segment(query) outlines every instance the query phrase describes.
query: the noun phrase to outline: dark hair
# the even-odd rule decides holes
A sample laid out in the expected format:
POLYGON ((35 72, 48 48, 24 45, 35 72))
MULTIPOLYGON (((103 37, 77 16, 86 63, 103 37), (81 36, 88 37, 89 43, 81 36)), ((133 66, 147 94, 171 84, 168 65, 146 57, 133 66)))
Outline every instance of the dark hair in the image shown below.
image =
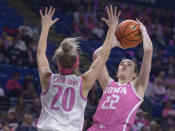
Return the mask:
MULTIPOLYGON (((75 63, 77 59, 79 46, 79 41, 78 43, 79 38, 67 38, 63 40, 60 45, 58 49, 57 48, 53 57, 53 60, 57 62, 59 61, 59 63, 61 67, 62 68, 66 68, 71 69, 72 67, 75 63)), ((72 73, 78 74, 79 70, 78 72, 77 68, 71 70, 73 71, 72 73)))
POLYGON ((130 60, 133 61, 134 65, 134 73, 136 73, 136 77, 134 78, 133 79, 133 80, 137 77, 138 73, 138 68, 135 60, 130 60))
POLYGON ((138 76, 138 69, 137 65, 133 60, 134 64, 134 68, 135 66, 134 73, 136 73, 138 76))

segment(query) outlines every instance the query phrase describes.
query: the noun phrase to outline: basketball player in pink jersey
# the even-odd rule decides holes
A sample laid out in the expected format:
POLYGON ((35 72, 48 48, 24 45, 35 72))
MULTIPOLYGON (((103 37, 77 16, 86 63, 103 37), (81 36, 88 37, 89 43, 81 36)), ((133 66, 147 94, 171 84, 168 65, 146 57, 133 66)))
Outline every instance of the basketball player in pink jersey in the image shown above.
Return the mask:
POLYGON ((79 66, 78 43, 76 38, 67 38, 62 41, 59 47, 55 52, 54 57, 58 66, 60 74, 53 74, 50 69, 48 61, 46 57, 47 38, 50 27, 60 19, 57 18, 52 21, 52 16, 54 15, 55 9, 51 7, 49 10, 46 6, 45 10, 44 16, 41 10, 40 12, 41 18, 42 29, 38 46, 37 53, 37 60, 39 72, 40 79, 42 87, 42 91, 41 98, 42 109, 39 120, 37 126, 40 131, 81 131, 83 127, 84 117, 84 112, 87 101, 87 96, 89 91, 98 77, 104 66, 109 56, 110 50, 115 32, 115 30, 118 25, 118 21, 120 13, 120 11, 117 15, 117 9, 115 6, 114 12, 112 6, 107 7, 108 17, 109 23, 110 23, 106 38, 103 45, 101 47, 101 55, 96 58, 90 67, 88 71, 81 75, 78 75, 79 66))
MULTIPOLYGON (((139 21, 137 19, 137 21, 140 25, 140 29, 143 39, 143 46, 144 54, 140 72, 139 73, 138 75, 137 70, 137 66, 133 61, 128 59, 122 60, 120 64, 119 63, 118 71, 116 77, 118 78, 118 82, 114 81, 109 75, 106 67, 105 65, 98 79, 103 90, 103 94, 96 111, 93 117, 93 123, 92 127, 87 130, 90 131, 128 131, 131 127, 134 121, 134 118, 139 107, 143 101, 144 94, 147 88, 149 79, 149 73, 150 75, 152 56, 153 48, 152 43, 144 25, 139 21)), ((93 58, 95 61, 102 53, 102 48, 100 48, 95 51, 93 58)), ((118 42, 115 37, 114 42, 112 47, 119 47, 123 48, 119 42, 118 42)), ((104 21, 109 25, 109 21, 103 18, 104 21)))

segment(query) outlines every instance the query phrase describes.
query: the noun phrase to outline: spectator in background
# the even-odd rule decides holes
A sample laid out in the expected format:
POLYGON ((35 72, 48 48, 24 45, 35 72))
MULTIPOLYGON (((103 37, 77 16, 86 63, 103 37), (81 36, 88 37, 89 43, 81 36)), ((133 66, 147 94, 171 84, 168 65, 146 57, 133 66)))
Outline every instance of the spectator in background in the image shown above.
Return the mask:
POLYGON ((16 43, 15 47, 21 51, 21 52, 25 52, 27 49, 27 47, 25 43, 21 38, 21 35, 18 33, 14 39, 15 44, 16 43))
POLYGON ((7 51, 8 52, 7 55, 10 61, 11 66, 12 65, 16 65, 17 66, 22 65, 22 58, 21 60, 22 56, 22 53, 17 46, 17 42, 16 39, 13 39, 13 45, 8 48, 7 51))
POLYGON ((78 35, 82 34, 81 33, 79 26, 79 21, 78 23, 75 19, 72 24, 73 29, 76 34, 78 35))
POLYGON ((31 37, 31 39, 33 35, 33 31, 31 27, 30 27, 27 19, 24 19, 23 25, 20 26, 19 29, 18 29, 21 35, 31 37))
POLYGON ((0 111, 0 131, 3 131, 3 127, 4 117, 2 113, 0 111))
POLYGON ((173 85, 175 89, 175 81, 174 74, 173 70, 169 70, 168 75, 168 77, 166 79, 166 86, 169 87, 172 85, 172 87, 173 85))
POLYGON ((39 118, 39 117, 41 110, 41 106, 40 99, 39 98, 35 98, 32 105, 33 105, 31 109, 30 110, 31 113, 33 114, 34 118, 39 118))
POLYGON ((15 112, 11 111, 12 112, 8 112, 8 114, 6 116, 4 123, 5 127, 4 125, 4 130, 11 131, 16 131, 17 126, 18 128, 18 123, 15 112))
POLYGON ((161 60, 159 56, 153 63, 152 70, 153 68, 152 73, 153 74, 156 76, 158 76, 158 75, 161 69, 162 70, 163 69, 163 65, 161 60))
POLYGON ((88 6, 85 12, 84 13, 84 17, 86 21, 91 17, 92 18, 96 18, 96 13, 93 12, 91 6, 88 6))
POLYGON ((162 80, 161 82, 158 78, 157 80, 155 80, 153 87, 153 97, 156 97, 160 100, 163 98, 166 92, 165 88, 162 83, 164 82, 162 80))
POLYGON ((165 81, 165 72, 164 71, 160 71, 159 75, 157 76, 159 77, 156 77, 155 81, 159 81, 158 80, 163 82, 162 84, 165 86, 164 84, 166 83, 164 82, 162 81, 165 81))
POLYGON ((10 108, 8 112, 15 112, 16 116, 18 121, 21 122, 23 121, 23 116, 24 114, 29 112, 29 107, 27 107, 25 102, 24 101, 22 97, 19 97, 17 101, 17 104, 13 107, 10 108))
POLYGON ((166 96, 170 99, 173 104, 175 104, 175 85, 170 85, 166 91, 166 96))
POLYGON ((136 117, 134 121, 133 131, 134 130, 138 131, 141 130, 142 127, 145 127, 149 126, 149 121, 146 119, 145 114, 147 112, 143 112, 142 108, 141 110, 140 108, 137 112, 136 117))
POLYGON ((27 51, 25 53, 23 57, 24 65, 27 66, 32 67, 36 67, 36 53, 33 48, 33 43, 29 43, 27 47, 27 51), (27 58, 27 62, 26 60, 27 58))
POLYGON ((80 30, 80 34, 84 36, 86 36, 86 32, 87 33, 85 20, 83 14, 80 14, 79 17, 79 26, 78 26, 80 30))
POLYGON ((165 119, 164 117, 164 122, 163 120, 162 124, 164 131, 170 131, 174 131, 175 127, 175 123, 174 118, 172 115, 168 115, 165 119), (172 130, 172 129, 173 129, 174 130, 172 130))
POLYGON ((3 31, 0 37, 1 41, 2 40, 6 50, 8 48, 12 45, 12 37, 11 37, 6 34, 7 33, 3 31))
POLYGON ((19 73, 15 72, 17 73, 14 73, 11 79, 9 79, 6 85, 6 88, 8 92, 8 96, 12 97, 16 97, 20 96, 22 89, 22 88, 18 81, 20 76, 19 73))
POLYGON ((0 39, 0 63, 7 64, 5 63, 9 63, 9 59, 7 58, 6 57, 6 51, 5 46, 2 39, 0 39))
MULTIPOLYGON (((145 126, 143 126, 140 131, 150 131, 150 128, 145 126)), ((133 131, 135 131, 134 129, 133 131)))
POLYGON ((76 23, 79 23, 80 20, 79 19, 80 15, 84 12, 84 8, 81 4, 81 6, 77 7, 76 11, 73 12, 73 18, 76 23))
POLYGON ((163 110, 162 114, 163 118, 165 118, 169 116, 171 116, 175 118, 175 109, 172 108, 172 106, 171 101, 167 101, 164 109, 163 110))
POLYGON ((88 30, 91 31, 93 30, 95 25, 94 22, 94 18, 95 17, 91 16, 87 18, 89 19, 86 21, 86 25, 88 30))
POLYGON ((145 97, 149 99, 152 99, 154 97, 154 93, 153 95, 154 91, 152 90, 154 90, 153 86, 154 86, 152 82, 150 81, 148 85, 148 87, 145 93, 145 97))
POLYGON ((33 121, 33 116, 29 114, 25 114, 24 117, 24 119, 22 123, 16 130, 17 131, 37 131, 37 130, 33 121))
POLYGON ((32 82, 28 83, 25 90, 22 94, 21 97, 26 100, 32 101, 33 100, 37 97, 37 95, 34 89, 35 89, 35 88, 32 82))
POLYGON ((152 120, 150 123, 150 131, 158 131, 159 126, 156 121, 152 120))
POLYGON ((4 96, 3 97, 5 96, 4 90, 1 85, 1 82, 0 84, 0 96, 4 96))
POLYGON ((29 26, 28 21, 29 20, 25 19, 23 25, 20 26, 19 29, 18 29, 22 38, 22 41, 23 39, 28 46, 29 41, 30 42, 32 42, 33 32, 32 28, 29 26))
POLYGON ((95 36, 94 38, 96 38, 98 40, 102 40, 104 36, 105 33, 104 28, 104 24, 100 21, 98 21, 92 31, 95 36))

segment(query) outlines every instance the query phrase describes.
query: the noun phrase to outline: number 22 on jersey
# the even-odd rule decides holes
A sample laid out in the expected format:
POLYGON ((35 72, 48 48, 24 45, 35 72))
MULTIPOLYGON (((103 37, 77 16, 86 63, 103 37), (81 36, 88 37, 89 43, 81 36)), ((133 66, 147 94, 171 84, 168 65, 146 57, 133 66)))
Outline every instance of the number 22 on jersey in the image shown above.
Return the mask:
POLYGON ((104 101, 102 105, 102 109, 116 109, 116 105, 115 107, 114 104, 118 103, 119 99, 119 96, 117 95, 112 94, 114 95, 110 96, 107 96, 105 101, 104 101))

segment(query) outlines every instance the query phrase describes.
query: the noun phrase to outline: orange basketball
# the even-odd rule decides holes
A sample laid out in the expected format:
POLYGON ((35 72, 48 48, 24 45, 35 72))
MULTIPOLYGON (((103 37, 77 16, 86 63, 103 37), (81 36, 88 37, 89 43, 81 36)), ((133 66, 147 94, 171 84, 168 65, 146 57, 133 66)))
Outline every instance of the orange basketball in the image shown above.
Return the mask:
POLYGON ((124 48, 130 48, 138 46, 142 41, 142 37, 139 26, 138 22, 137 22, 133 20, 126 20, 122 22, 118 25, 118 26, 116 30, 116 34, 115 34, 117 38, 117 39, 121 44, 124 48))

